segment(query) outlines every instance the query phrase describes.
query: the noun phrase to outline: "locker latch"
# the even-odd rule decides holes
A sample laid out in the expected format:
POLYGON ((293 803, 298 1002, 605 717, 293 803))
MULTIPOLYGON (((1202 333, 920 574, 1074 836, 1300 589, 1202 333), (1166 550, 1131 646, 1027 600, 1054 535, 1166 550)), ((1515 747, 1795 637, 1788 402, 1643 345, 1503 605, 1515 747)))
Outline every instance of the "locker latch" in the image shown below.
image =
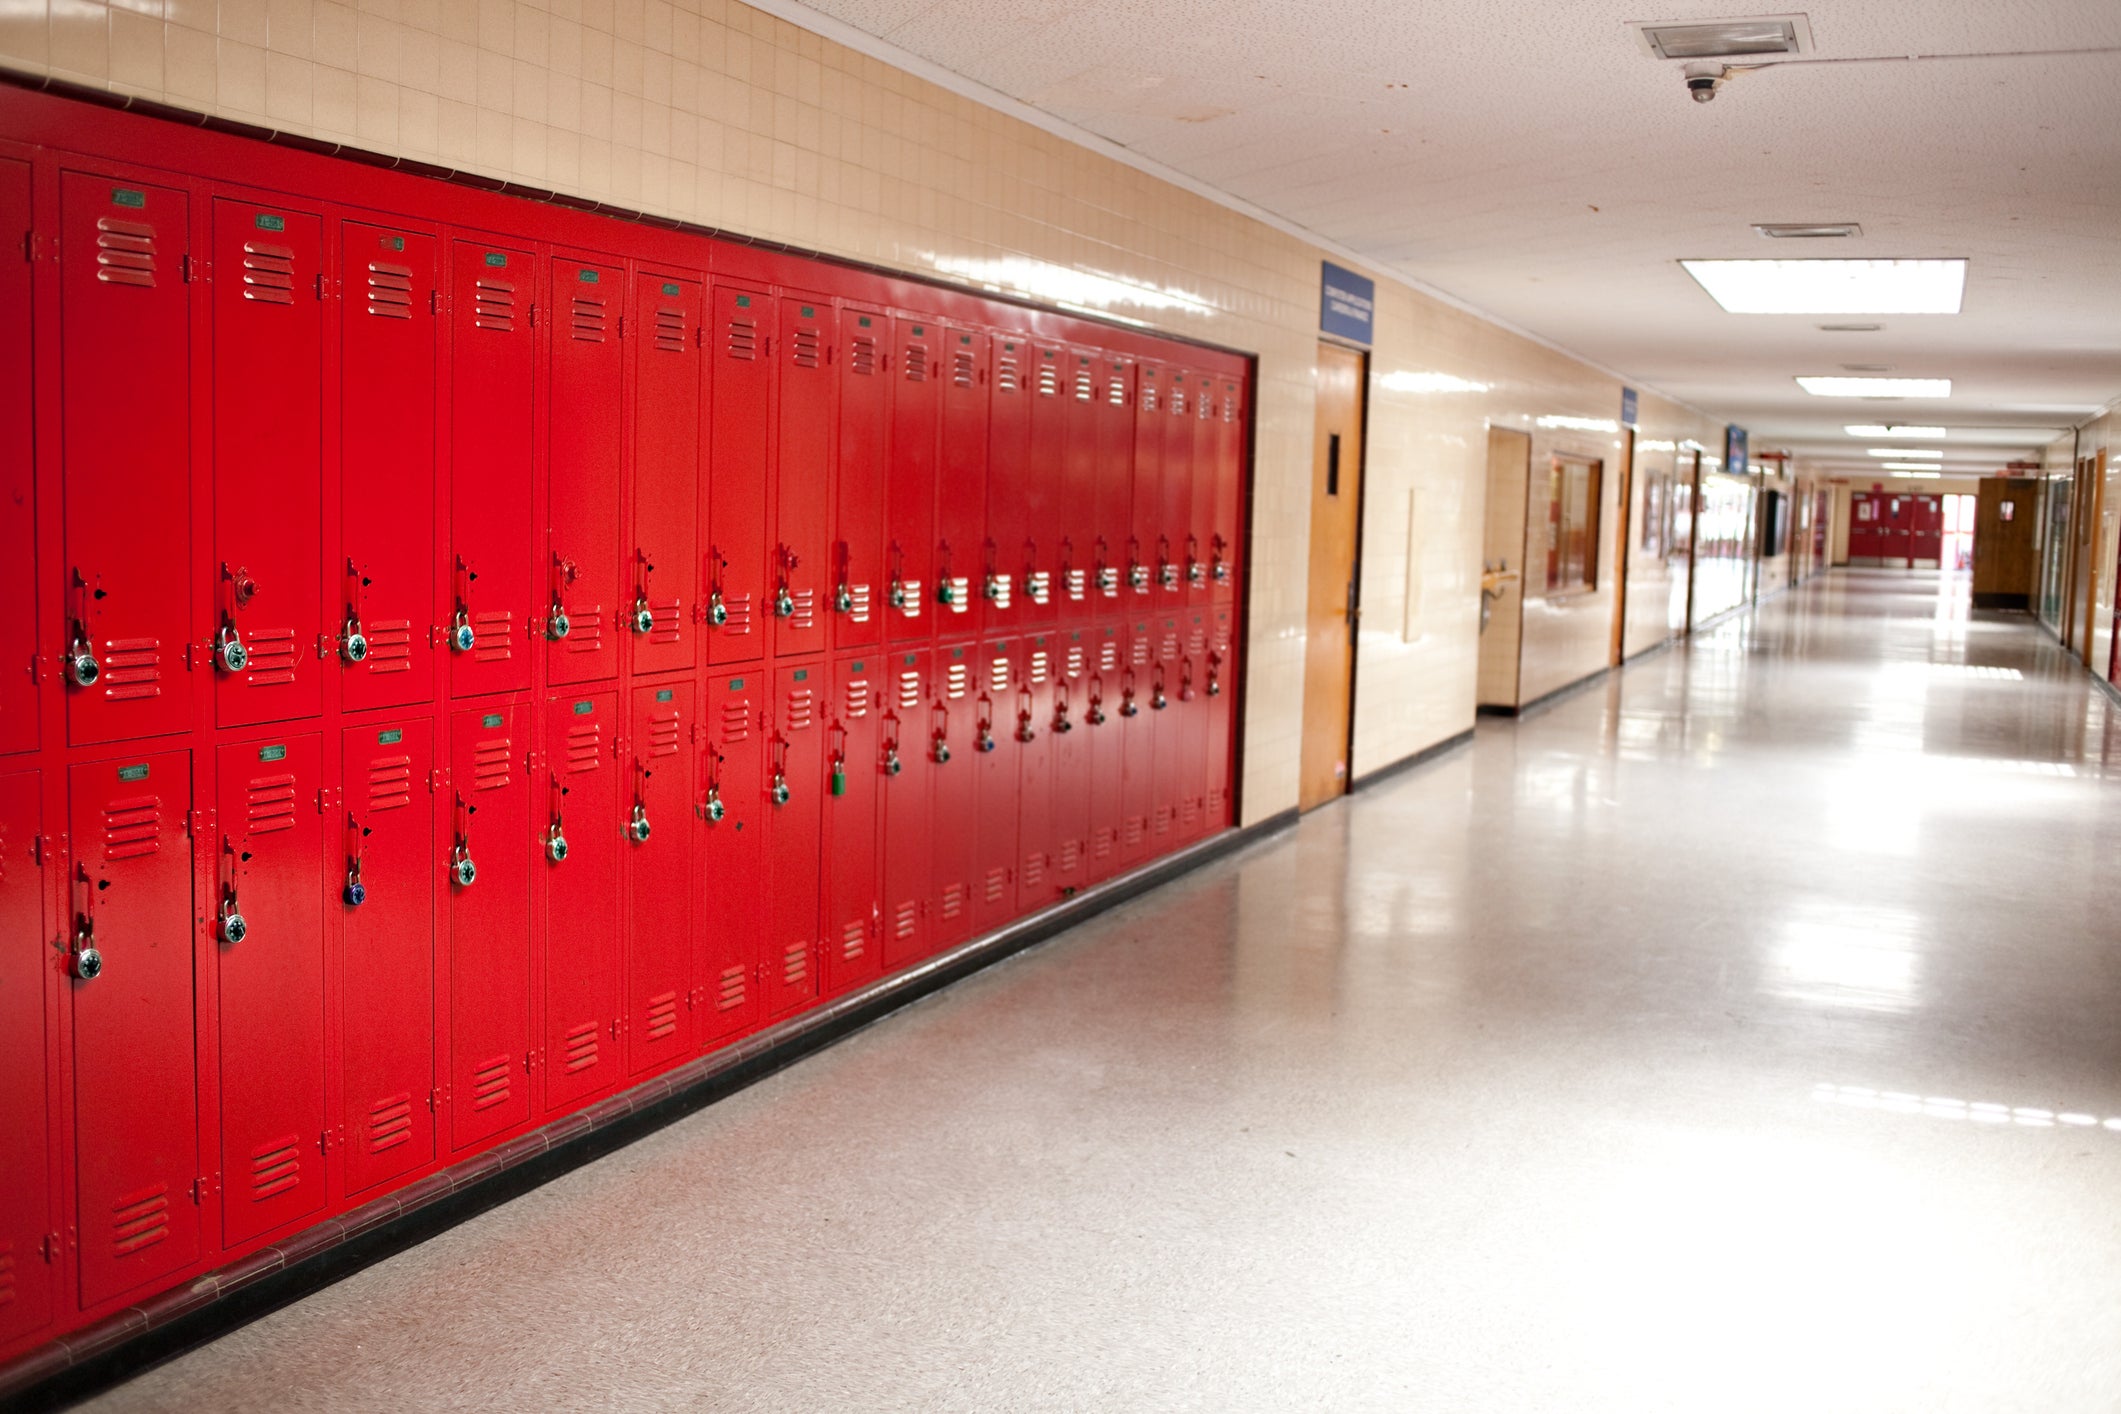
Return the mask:
POLYGON ((1070 706, 1066 684, 1062 683, 1057 689, 1052 730, 1057 734, 1065 734, 1073 731, 1073 724, 1069 715, 1070 706))
POLYGON ((1223 537, 1217 534, 1212 541, 1211 577, 1216 584, 1222 585, 1230 583, 1230 569, 1225 556, 1227 545, 1223 537))
POLYGON ((726 814, 726 807, 720 796, 718 783, 710 783, 705 799, 700 808, 701 815, 711 823, 717 823, 724 819, 726 814))
POLYGON ((455 800, 455 837, 451 853, 450 876, 456 887, 467 888, 476 883, 477 869, 472 856, 469 835, 470 808, 462 795, 458 794, 455 800))
POLYGON ((640 801, 636 801, 629 819, 627 829, 628 838, 635 844, 648 842, 651 832, 651 827, 645 803, 640 801))
POLYGON ((1030 744, 1036 737, 1032 695, 1028 689, 1020 690, 1015 737, 1021 743, 1030 744))
POLYGON ((230 875, 222 884, 220 905, 217 917, 217 935, 222 942, 231 945, 241 944, 247 937, 247 922, 241 912, 234 877, 234 846, 224 838, 223 847, 223 858, 230 875))
POLYGON ((569 845, 564 833, 562 802, 564 792, 556 775, 551 778, 551 819, 544 836, 544 849, 549 862, 557 866, 566 861, 569 851, 569 845))
POLYGON ((1124 678, 1119 713, 1124 718, 1131 718, 1138 715, 1139 707, 1137 703, 1134 683, 1131 672, 1124 678))
POLYGON ((1221 692, 1220 677, 1221 655, 1210 653, 1208 660, 1205 691, 1207 696, 1212 697, 1219 696, 1221 692))
POLYGON ((578 577, 579 571, 576 565, 555 552, 552 556, 550 607, 546 625, 546 633, 549 640, 558 641, 566 639, 571 632, 571 620, 565 607, 566 588, 578 577))
POLYGON ((996 742, 992 732, 992 705, 990 699, 983 694, 979 700, 979 704, 975 738, 975 751, 982 753, 990 753, 996 749, 996 742))
POLYGON ((883 744, 882 769, 885 775, 895 777, 903 772, 903 762, 900 756, 897 739, 895 735, 883 744))
POLYGON ((1085 721, 1092 726, 1103 724, 1107 719, 1102 709, 1102 678, 1093 676, 1088 692, 1088 699, 1085 715, 1085 721))
POLYGON ((363 853, 359 821, 350 810, 346 816, 346 856, 348 864, 346 877, 342 890, 342 901, 349 907, 358 907, 366 901, 367 893, 363 879, 363 853))
POLYGON ((791 791, 788 784, 786 765, 788 744, 784 739, 776 738, 772 747, 773 760, 769 798, 775 807, 785 806, 791 799, 791 791))
POLYGON ((778 548, 780 573, 776 587, 773 608, 775 616, 781 618, 791 618, 795 611, 795 603, 790 588, 790 583, 793 573, 799 564, 799 557, 784 545, 778 548))
POLYGON ((70 590, 74 601, 70 621, 67 657, 69 681, 81 688, 92 686, 100 677, 101 667, 95 655, 88 626, 91 597, 87 581, 76 569, 71 576, 70 590))
POLYGON ((937 764, 947 764, 952 757, 948 739, 948 713, 939 703, 932 708, 930 757, 937 764))
POLYGON ((93 917, 85 913, 78 916, 69 951, 68 965, 70 974, 78 980, 89 981, 99 977, 103 968, 103 960, 96 944, 93 917))
POLYGON ((1195 691, 1193 683, 1193 674, 1191 658, 1182 663, 1179 699, 1183 702, 1190 702, 1195 700, 1195 691))
POLYGON ((363 580, 354 561, 349 557, 345 565, 344 622, 342 632, 338 640, 338 650, 344 661, 350 665, 357 665, 365 661, 369 652, 369 645, 361 626, 361 595, 363 580))
POLYGON ((1169 705, 1165 690, 1163 669, 1159 664, 1153 675, 1150 705, 1154 710, 1163 710, 1169 705))
POLYGON ((1168 540, 1160 537, 1158 546, 1157 577, 1158 582, 1165 590, 1176 590, 1179 586, 1179 567, 1171 560, 1168 540))
POLYGON ((1207 582, 1207 566, 1198 559, 1198 544, 1197 537, 1189 536, 1187 542, 1186 577, 1189 584, 1194 587, 1204 587, 1207 582))
POLYGON ((223 600, 221 625, 216 635, 213 648, 214 661, 224 672, 237 673, 244 671, 248 662, 248 647, 242 642, 236 622, 236 612, 256 594, 256 582, 240 567, 231 567, 224 563, 222 567, 223 600))

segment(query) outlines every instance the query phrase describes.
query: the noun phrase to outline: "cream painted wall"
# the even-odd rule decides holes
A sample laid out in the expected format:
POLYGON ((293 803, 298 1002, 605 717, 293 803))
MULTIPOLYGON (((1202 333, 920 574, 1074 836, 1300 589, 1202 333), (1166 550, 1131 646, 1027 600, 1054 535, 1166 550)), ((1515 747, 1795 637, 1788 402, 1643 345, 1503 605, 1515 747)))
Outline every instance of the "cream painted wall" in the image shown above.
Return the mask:
MULTIPOLYGON (((1309 466, 1320 249, 1241 214, 731 0, 24 0, 0 8, 0 65, 254 123, 1099 313, 1257 354, 1259 363, 1243 815, 1253 822, 1294 804, 1300 742, 1309 466)), ((1366 492, 1364 614, 1354 770, 1359 776, 1462 730, 1473 722, 1485 426, 1491 421, 1533 431, 1535 468, 1556 448, 1606 458, 1610 528, 1620 389, 1614 378, 1400 284, 1380 281, 1366 492)), ((1535 695, 1602 666, 1610 629, 1609 591, 1528 614, 1527 694, 1535 695)), ((1683 433, 1716 446, 1706 420, 1686 415, 1683 433)))

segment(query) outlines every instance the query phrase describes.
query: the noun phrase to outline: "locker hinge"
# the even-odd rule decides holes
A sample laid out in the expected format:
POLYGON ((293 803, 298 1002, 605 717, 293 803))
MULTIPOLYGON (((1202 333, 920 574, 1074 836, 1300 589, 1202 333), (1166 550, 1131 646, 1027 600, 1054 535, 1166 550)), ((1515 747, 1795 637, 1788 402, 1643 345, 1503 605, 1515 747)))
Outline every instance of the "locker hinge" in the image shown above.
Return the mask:
POLYGON ((534 1071, 542 1054, 539 1049, 534 1048, 526 1053, 526 1073, 534 1071))
POLYGON ((41 684, 45 679, 47 655, 37 654, 32 654, 29 661, 28 672, 32 685, 41 684))
POLYGON ((705 348, 705 328, 704 323, 695 327, 695 341, 696 347, 705 348))
POLYGON ((338 640, 336 636, 326 633, 319 633, 316 648, 319 661, 328 661, 336 655, 338 646, 338 640))
POLYGON ((447 787, 449 783, 449 777, 447 768, 437 768, 429 772, 429 788, 431 793, 438 793, 447 787))
POLYGON ((32 861, 41 868, 47 866, 55 856, 52 837, 48 835, 34 836, 31 842, 32 861))
POLYGON ((441 294, 438 288, 430 291, 430 315, 437 315, 441 314, 441 294))
POLYGON ((538 320, 538 306, 536 302, 532 302, 529 306, 528 315, 528 324, 530 328, 534 330, 537 326, 538 320))
POLYGON ((23 251, 25 262, 35 263, 39 257, 41 242, 38 233, 34 230, 25 231, 23 243, 23 251))
POLYGON ((196 258, 188 253, 181 257, 180 266, 181 278, 184 283, 189 284, 199 277, 198 271, 199 267, 196 258))
POLYGON ((315 294, 318 301, 326 301, 330 296, 329 286, 331 282, 324 273, 320 272, 315 276, 315 294))
POLYGON ((53 1264, 58 1261, 62 1247, 62 1238, 60 1232, 52 1231, 44 1235, 40 1244, 42 1255, 47 1264, 53 1264))
POLYGON ((622 314, 618 317, 616 324, 616 339, 623 340, 626 336, 626 316, 622 314))
POLYGON ((188 837, 194 840, 204 839, 210 836, 213 822, 209 812, 195 808, 186 815, 186 828, 188 837))
POLYGON ((200 1175, 191 1186, 191 1197, 196 1205, 203 1205, 216 1187, 218 1175, 200 1175))
POLYGON ((447 1092, 445 1088, 438 1087, 430 1091, 428 1101, 431 1112, 439 1113, 447 1103, 447 1092))

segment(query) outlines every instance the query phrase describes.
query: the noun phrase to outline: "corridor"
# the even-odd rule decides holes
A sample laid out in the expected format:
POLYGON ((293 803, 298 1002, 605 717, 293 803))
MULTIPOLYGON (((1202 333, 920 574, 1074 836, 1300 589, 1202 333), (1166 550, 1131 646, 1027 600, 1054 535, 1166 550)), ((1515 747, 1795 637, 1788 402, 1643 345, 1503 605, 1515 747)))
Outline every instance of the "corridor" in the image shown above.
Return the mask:
POLYGON ((2028 618, 1970 614, 1964 579, 1893 570, 1840 570, 1520 722, 1482 720, 1476 741, 911 1008, 742 1094, 108 1393, 94 1409, 1292 1410, 2110 1410, 2120 1385, 2121 968, 2114 951, 2121 802, 2105 779, 2117 734, 2109 700, 2028 618))

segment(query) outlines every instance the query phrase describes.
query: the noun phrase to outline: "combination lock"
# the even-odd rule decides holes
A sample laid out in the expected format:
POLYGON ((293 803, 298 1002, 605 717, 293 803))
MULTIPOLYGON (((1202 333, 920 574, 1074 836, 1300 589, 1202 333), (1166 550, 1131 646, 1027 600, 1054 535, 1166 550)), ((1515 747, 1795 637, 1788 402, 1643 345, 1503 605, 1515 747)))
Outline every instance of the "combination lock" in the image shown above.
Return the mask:
POLYGON ((729 616, 726 604, 720 591, 716 590, 710 595, 707 613, 708 623, 717 627, 726 625, 729 616))
POLYGON ((945 737, 938 733, 934 739, 932 749, 932 757, 936 764, 947 764, 951 758, 951 752, 949 744, 945 737))
POLYGON ((946 577, 939 581, 937 588, 937 602, 944 607, 954 607, 956 594, 953 581, 946 577))
POLYGON ((726 817, 726 807, 720 796, 718 786, 710 786, 702 811, 706 819, 711 823, 718 823, 726 817))
POLYGON ((1093 701, 1087 710, 1085 719, 1087 723, 1093 726, 1102 724, 1107 720, 1106 715, 1103 711, 1099 702, 1093 701))
POLYGON ((476 882, 477 870, 475 863, 470 854, 467 846, 460 846, 451 864, 451 877, 456 886, 468 888, 476 882))
POLYGON ((1057 708, 1052 730, 1057 734, 1064 734, 1072 731, 1073 724, 1069 717, 1065 705, 1057 708))
POLYGON ((230 673, 240 673, 246 669, 248 661, 248 651, 233 625, 224 625, 218 633, 215 644, 215 657, 219 668, 230 673))
POLYGON ((996 741, 988 727, 982 726, 978 731, 975 742, 975 750, 982 753, 990 753, 996 749, 996 741))
POLYGON ((1018 727, 1015 734, 1018 741, 1027 744, 1033 742, 1037 736, 1029 713, 1020 714, 1018 727))
POLYGON ((774 601, 774 613, 777 618, 791 618, 795 611, 795 601, 785 585, 777 589, 774 601))
POLYGON ((1222 690, 1218 675, 1211 671, 1207 677, 1205 692, 1210 697, 1220 696, 1222 690))
POLYGON ((369 654, 369 643, 356 620, 348 620, 341 635, 340 650, 342 658, 349 664, 357 665, 365 661, 369 654))
POLYGON ((888 597, 890 605, 897 609, 904 609, 908 601, 906 586, 902 581, 894 580, 890 587, 888 597))
POLYGON ((1159 579, 1163 587, 1168 590, 1174 590, 1179 587, 1179 571, 1176 565, 1168 562, 1159 565, 1159 579))
POLYGON ((852 612, 854 602, 851 590, 846 584, 842 583, 835 588, 833 606, 836 613, 847 614, 852 612))
POLYGON ((1164 691, 1159 687, 1152 692, 1151 705, 1152 709, 1162 711, 1168 706, 1168 700, 1164 691))
POLYGON ((891 776, 898 776, 902 771, 904 767, 897 748, 894 744, 886 747, 883 762, 883 768, 886 775, 891 776))
POLYGON ((786 805, 792 796, 783 773, 775 772, 770 794, 770 798, 773 804, 777 807, 786 805))
POLYGON ((547 635, 550 640, 557 641, 566 639, 571 634, 571 619, 562 606, 556 602, 553 606, 547 624, 547 635))
POLYGON ((1122 717, 1127 718, 1135 717, 1139 711, 1138 705, 1135 701, 1131 692, 1123 696, 1122 703, 1119 710, 1122 717))
POLYGON ((1229 566, 1219 558, 1214 564, 1212 570, 1212 578, 1216 584, 1228 584, 1230 580, 1230 573, 1229 566))
POLYGON ((1187 568, 1187 577, 1190 584, 1195 587, 1203 587, 1207 582, 1207 571, 1205 566, 1198 562, 1190 562, 1187 568))
POLYGON ((469 619, 468 611, 460 609, 451 626, 449 640, 452 650, 459 653, 470 652, 476 644, 476 636, 469 619))
POLYGON ((634 633, 645 635, 651 632, 654 626, 654 616, 645 598, 637 598, 631 613, 631 628, 634 633))
POLYGON ((103 960, 98 949, 95 945, 92 925, 84 922, 77 931, 69 956, 69 970, 74 977, 82 981, 94 980, 103 971, 103 960))
POLYGON ((545 851, 550 862, 556 865, 564 862, 568 856, 569 846, 560 823, 556 822, 548 830, 545 841, 545 851))
POLYGON ((650 839, 651 827, 645 805, 637 802, 634 807, 627 826, 628 838, 635 843, 645 843, 650 839))
POLYGON ((1130 585, 1138 592, 1146 592, 1149 587, 1150 578, 1148 568, 1143 565, 1136 564, 1130 566, 1128 576, 1130 585))
POLYGON ((100 665, 92 650, 84 646, 78 646, 69 656, 68 667, 71 680, 78 687, 88 687, 94 685, 100 677, 100 665))
POLYGON ((235 900, 232 896, 224 904, 218 920, 218 935, 223 942, 233 945, 242 943, 247 936, 247 922, 238 910, 235 900))
POLYGON ((358 875, 350 876, 342 891, 342 899, 348 907, 358 907, 365 903, 367 896, 365 884, 359 879, 358 875))
POLYGON ((989 601, 999 601, 1002 592, 1001 582, 997 576, 990 573, 984 579, 982 589, 983 597, 989 601))

